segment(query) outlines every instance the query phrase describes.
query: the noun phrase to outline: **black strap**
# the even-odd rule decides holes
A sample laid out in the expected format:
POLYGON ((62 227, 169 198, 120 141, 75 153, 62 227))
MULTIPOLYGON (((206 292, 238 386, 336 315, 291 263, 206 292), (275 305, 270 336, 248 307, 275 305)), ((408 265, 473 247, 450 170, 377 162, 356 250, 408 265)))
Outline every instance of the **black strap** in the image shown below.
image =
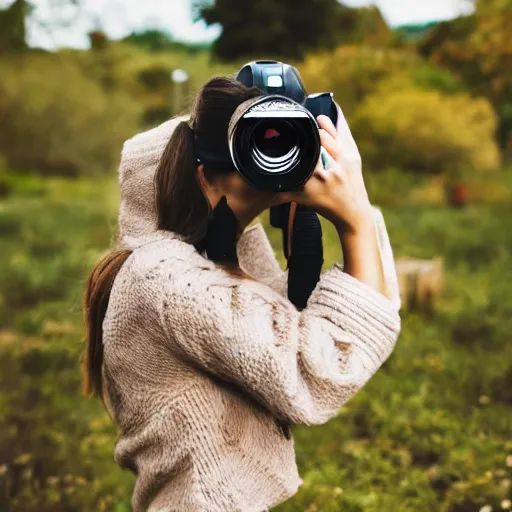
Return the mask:
POLYGON ((271 225, 281 229, 283 234, 283 246, 288 265, 288 298, 299 310, 306 307, 308 299, 319 281, 324 261, 322 237, 322 229, 319 217, 314 210, 302 205, 297 205, 295 210, 291 238, 291 251, 288 251, 288 222, 290 215, 291 203, 271 208, 271 225))

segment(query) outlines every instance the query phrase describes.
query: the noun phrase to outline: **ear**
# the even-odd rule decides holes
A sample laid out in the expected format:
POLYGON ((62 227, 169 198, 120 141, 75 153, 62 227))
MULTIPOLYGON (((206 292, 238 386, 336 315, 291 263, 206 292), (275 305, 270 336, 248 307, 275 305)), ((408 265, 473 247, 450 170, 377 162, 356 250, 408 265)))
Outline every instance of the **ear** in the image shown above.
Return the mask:
POLYGON ((208 190, 210 188, 210 184, 206 178, 204 171, 204 164, 200 164, 197 169, 197 174, 198 180, 200 184, 204 191, 208 190))

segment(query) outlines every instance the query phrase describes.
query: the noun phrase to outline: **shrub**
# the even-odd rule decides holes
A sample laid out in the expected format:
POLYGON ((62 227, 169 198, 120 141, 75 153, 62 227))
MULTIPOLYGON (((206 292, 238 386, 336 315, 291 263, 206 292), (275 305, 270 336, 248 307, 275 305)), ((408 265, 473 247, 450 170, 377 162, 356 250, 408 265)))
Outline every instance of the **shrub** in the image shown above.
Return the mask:
POLYGON ((148 91, 152 91, 166 89, 167 92, 171 86, 170 77, 170 72, 168 66, 154 67, 144 69, 139 72, 137 78, 140 84, 144 86, 148 91))
POLYGON ((373 170, 382 169, 393 165, 403 169, 432 174, 457 174, 469 170, 492 170, 497 168, 500 162, 499 152, 494 137, 496 126, 496 117, 489 102, 484 99, 473 99, 465 94, 446 96, 435 90, 424 90, 409 86, 401 88, 394 82, 388 82, 380 87, 378 91, 366 98, 354 117, 352 129, 361 151, 363 159, 373 170))
POLYGON ((417 66, 421 61, 417 55, 405 51, 358 46, 344 45, 332 52, 308 56, 303 64, 298 67, 305 85, 310 93, 327 91, 332 92, 347 117, 351 117, 359 103, 369 94, 375 91, 383 81, 394 75, 402 73, 407 69, 417 66))
POLYGON ((78 175, 104 171, 116 165, 122 142, 136 131, 139 117, 138 103, 117 89, 106 90, 82 68, 64 55, 42 55, 19 56, 15 62, 8 59, 0 59, 0 116, 2 123, 0 134, 0 150, 13 168, 31 168, 47 174, 78 175))
POLYGON ((403 49, 379 48, 357 45, 344 45, 329 53, 311 55, 298 68, 309 93, 326 91, 333 92, 336 100, 341 107, 346 117, 351 121, 359 106, 368 96, 377 92, 381 86, 392 79, 401 86, 409 85, 427 90, 436 90, 448 95, 463 92, 466 88, 459 78, 448 70, 442 69, 424 60, 415 53, 403 49))
POLYGON ((456 75, 445 69, 440 68, 430 63, 422 63, 416 67, 412 68, 408 74, 413 84, 424 89, 432 89, 437 90, 446 94, 451 94, 463 92, 465 87, 461 80, 456 75))

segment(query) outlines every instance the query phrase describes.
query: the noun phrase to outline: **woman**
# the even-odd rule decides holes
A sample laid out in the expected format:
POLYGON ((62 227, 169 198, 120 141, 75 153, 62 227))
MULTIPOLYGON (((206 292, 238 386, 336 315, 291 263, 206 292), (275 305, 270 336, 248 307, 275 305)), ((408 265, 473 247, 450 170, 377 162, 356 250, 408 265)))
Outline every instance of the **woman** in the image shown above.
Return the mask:
POLYGON ((346 158, 332 121, 320 115, 321 143, 335 162, 329 170, 319 167, 301 192, 272 194, 252 189, 234 169, 207 169, 195 157, 196 147, 227 157, 227 125, 237 106, 262 94, 227 77, 210 80, 199 93, 189 121, 174 119, 125 143, 120 166, 121 201, 119 246, 96 266, 88 281, 84 311, 88 337, 85 358, 86 390, 104 399, 121 431, 115 449, 115 461, 137 474, 132 500, 133 511, 263 512, 293 496, 302 482, 298 473, 290 424, 324 424, 364 385, 391 353, 400 331, 399 301, 392 252, 380 210, 370 205, 358 165, 346 158), (248 224, 268 207, 292 201, 311 206, 337 226, 345 260, 323 274, 305 309, 299 312, 286 297, 286 272, 281 271, 261 224, 248 224), (207 257, 207 243, 216 222, 226 211, 234 214, 233 234, 234 261, 218 263, 207 257))

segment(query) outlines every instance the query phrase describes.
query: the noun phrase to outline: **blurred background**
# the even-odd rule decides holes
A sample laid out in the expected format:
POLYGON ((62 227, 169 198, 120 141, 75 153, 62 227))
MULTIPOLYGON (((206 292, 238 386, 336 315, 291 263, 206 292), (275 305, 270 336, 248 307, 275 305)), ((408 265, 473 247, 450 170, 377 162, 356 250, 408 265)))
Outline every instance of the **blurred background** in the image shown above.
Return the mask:
MULTIPOLYGON (((403 328, 396 350, 375 378, 325 426, 295 428, 298 464, 306 485, 278 511, 409 512, 493 512, 512 509, 512 255, 512 0, 431 1, 380 0, 377 6, 361 1, 311 0, 124 1, 106 0, 0 0, 0 512, 128 512, 134 477, 116 467, 112 457, 117 431, 98 402, 81 397, 79 358, 83 345, 81 299, 87 274, 115 238, 118 201, 117 172, 122 141, 187 109, 192 94, 213 74, 232 74, 246 61, 264 58, 280 59, 298 66, 309 93, 332 91, 344 111, 361 150, 366 183, 373 203, 383 209, 397 262, 403 303, 403 328)), ((342 255, 334 232, 325 224, 326 268, 342 255)), ((283 266, 279 231, 267 230, 283 266)))

